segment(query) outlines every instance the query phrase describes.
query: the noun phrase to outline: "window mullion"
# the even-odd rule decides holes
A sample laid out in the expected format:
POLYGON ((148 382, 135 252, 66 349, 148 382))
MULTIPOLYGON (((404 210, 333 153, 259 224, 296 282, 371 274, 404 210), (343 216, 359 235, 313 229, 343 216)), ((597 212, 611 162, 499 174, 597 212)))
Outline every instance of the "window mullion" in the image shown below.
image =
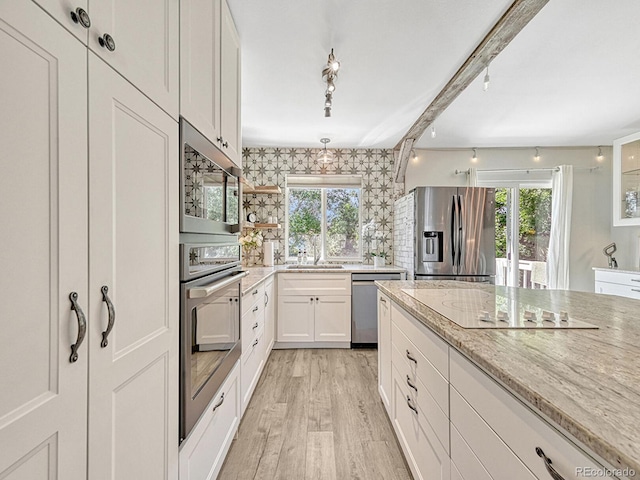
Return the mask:
POLYGON ((327 227, 327 221, 326 216, 327 210, 326 206, 327 198, 326 189, 322 187, 321 192, 321 218, 322 216, 321 225, 321 259, 326 261, 327 255, 325 250, 326 248, 326 240, 325 242, 327 227))

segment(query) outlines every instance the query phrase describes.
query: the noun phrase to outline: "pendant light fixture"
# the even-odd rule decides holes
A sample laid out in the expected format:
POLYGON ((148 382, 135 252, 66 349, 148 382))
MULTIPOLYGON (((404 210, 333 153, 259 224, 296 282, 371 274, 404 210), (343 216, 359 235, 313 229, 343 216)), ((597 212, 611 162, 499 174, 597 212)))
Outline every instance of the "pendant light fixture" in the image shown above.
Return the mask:
POLYGON ((596 156, 597 161, 601 162, 604 158, 603 154, 602 153, 602 148, 600 145, 598 148, 598 153, 597 158, 596 156))
POLYGON ((435 138, 436 136, 436 131, 435 126, 432 125, 431 130, 431 138, 435 138))
POLYGON ((335 90, 335 81, 337 78, 338 71, 340 68, 340 62, 336 59, 332 48, 328 58, 327 64, 325 66, 322 71, 322 77, 326 82, 324 113, 324 117, 331 117, 332 97, 335 90))
POLYGON ((472 162, 476 163, 478 159, 476 151, 476 147, 472 148, 473 152, 473 155, 471 159, 472 162))
POLYGON ((534 158, 534 161, 538 162, 539 161, 540 161, 539 147, 535 147, 535 151, 536 151, 534 158))
POLYGON ((324 144, 324 148, 319 151, 317 157, 320 162, 325 165, 332 163, 334 159, 334 155, 333 152, 327 150, 327 145, 331 140, 328 138, 321 138, 320 141, 324 144))

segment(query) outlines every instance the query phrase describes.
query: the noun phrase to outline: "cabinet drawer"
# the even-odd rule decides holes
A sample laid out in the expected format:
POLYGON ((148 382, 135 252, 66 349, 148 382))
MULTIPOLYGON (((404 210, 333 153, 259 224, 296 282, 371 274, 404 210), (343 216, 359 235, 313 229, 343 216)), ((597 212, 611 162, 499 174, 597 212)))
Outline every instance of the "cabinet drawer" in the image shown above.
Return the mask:
POLYGON ((640 289, 640 272, 636 274, 619 272, 611 271, 607 271, 595 270, 595 282, 605 282, 618 284, 622 284, 631 286, 635 286, 640 289))
POLYGON ((180 472, 179 479, 184 480, 211 480, 216 478, 221 468, 238 426, 240 418, 240 363, 238 362, 219 391, 214 398, 186 441, 182 444, 179 465, 180 472), (224 393, 224 400, 214 411, 214 406, 218 405, 222 398, 224 393))
POLYGON ((347 273, 280 273, 278 280, 278 295, 306 295, 310 296, 329 295, 351 295, 351 276, 347 273))
POLYGON ((260 330, 256 335, 252 337, 247 350, 243 352, 241 359, 241 384, 242 406, 242 412, 244 412, 258 381, 265 359, 266 345, 264 345, 264 330, 260 330))
MULTIPOLYGON (((423 357, 431 363, 445 379, 449 379, 449 370, 448 345, 440 338, 394 303, 392 303, 391 312, 392 323, 396 326, 398 330, 404 334, 406 338, 410 338, 412 342, 423 357)), ((396 341, 393 329, 392 334, 392 342, 396 341)), ((397 345, 400 351, 405 351, 406 347, 401 349, 401 345, 397 345)))
POLYGON ((417 379, 411 379, 411 375, 407 370, 403 370, 394 365, 393 368, 393 374, 402 389, 405 401, 406 408, 406 399, 408 395, 413 406, 417 408, 418 412, 414 414, 421 426, 425 429, 429 426, 431 431, 435 434, 445 452, 449 453, 449 418, 441 409, 422 383, 417 379), (415 388, 409 386, 409 382, 406 381, 408 376, 411 383, 415 388))
POLYGON ((612 283, 597 281, 595 283, 595 292, 603 294, 623 296, 629 298, 640 299, 640 284, 634 285, 629 285, 612 283))
POLYGON ((464 440, 456 428, 452 424, 451 429, 451 450, 452 472, 452 480, 456 479, 487 480, 493 480, 486 470, 464 440))
POLYGON ((241 319, 241 329, 242 351, 243 352, 247 351, 251 343, 255 338, 258 331, 262 330, 264 326, 264 319, 265 309, 264 304, 261 300, 253 306, 241 319))
POLYGON ((264 307, 264 295, 265 287, 264 283, 262 283, 252 289, 242 297, 242 314, 243 316, 250 311, 257 305, 264 307))
MULTIPOLYGON (((536 478, 516 455, 480 416, 470 406, 453 387, 450 394, 451 402, 451 423, 464 439, 470 449, 493 479, 499 480, 526 479, 535 480, 536 478)), ((457 459, 465 455, 465 451, 454 450, 454 446, 459 447, 459 445, 452 445, 452 458, 457 459)), ((489 406, 499 411, 494 405, 489 406)), ((524 432, 516 432, 522 436, 524 432)))
POLYGON ((556 470, 567 480, 576 479, 576 467, 602 468, 594 460, 513 396, 496 382, 456 351, 451 351, 451 419, 467 442, 474 449, 466 435, 454 418, 454 403, 454 394, 456 390, 464 398, 463 402, 468 404, 510 448, 538 478, 549 478, 543 461, 536 452, 537 446, 551 459, 556 470))
POLYGON ((394 371, 392 410, 392 421, 407 461, 416 480, 450 480, 450 459, 428 422, 422 423, 419 418, 420 414, 416 414, 409 406, 407 402, 407 394, 403 386, 401 378, 394 371))

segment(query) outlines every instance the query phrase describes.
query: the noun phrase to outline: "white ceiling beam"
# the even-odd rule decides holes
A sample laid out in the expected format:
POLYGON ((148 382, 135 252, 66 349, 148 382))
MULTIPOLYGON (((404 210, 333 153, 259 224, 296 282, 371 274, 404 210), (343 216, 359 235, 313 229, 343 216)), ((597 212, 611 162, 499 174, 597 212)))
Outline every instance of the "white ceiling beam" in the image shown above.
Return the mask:
POLYGON ((490 63, 537 14, 550 0, 515 0, 506 12, 497 22, 472 53, 406 133, 393 150, 400 150, 396 167, 396 182, 404 182, 404 176, 409 158, 410 148, 404 156, 402 148, 409 139, 412 145, 417 142, 426 130, 435 120, 475 79, 490 63))

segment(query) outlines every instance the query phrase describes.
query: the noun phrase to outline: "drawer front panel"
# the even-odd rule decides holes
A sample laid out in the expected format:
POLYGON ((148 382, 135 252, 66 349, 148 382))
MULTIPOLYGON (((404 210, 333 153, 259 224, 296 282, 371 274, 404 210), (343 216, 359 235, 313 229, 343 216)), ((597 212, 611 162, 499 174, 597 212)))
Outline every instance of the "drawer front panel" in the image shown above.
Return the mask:
POLYGON ((413 381, 419 379, 433 397, 441 409, 448 417, 449 411, 448 382, 407 337, 399 330, 398 326, 394 324, 392 327, 392 363, 396 365, 400 372, 407 371, 413 381), (409 359, 408 355, 415 359, 415 362, 409 359))
POLYGON ((262 283, 255 287, 250 291, 242 296, 242 314, 243 316, 248 312, 252 310, 256 305, 262 305, 264 308, 264 295, 265 287, 264 283, 262 283))
MULTIPOLYGON (((536 478, 522 462, 496 434, 490 427, 469 405, 453 387, 451 393, 451 422, 465 440, 468 446, 485 468, 492 478, 499 480, 525 479, 536 480, 536 478)), ((452 449, 452 457, 457 458, 459 454, 452 449)))
POLYGON ((399 384, 402 390, 404 399, 404 407, 409 408, 405 401, 408 395, 413 406, 417 408, 418 412, 414 414, 422 428, 426 430, 428 425, 440 442, 443 449, 448 455, 449 451, 449 418, 440 408, 422 383, 418 379, 409 380, 416 388, 410 387, 407 381, 407 376, 411 377, 410 373, 394 365, 393 370, 394 377, 399 384))
POLYGON ((636 274, 611 271, 605 271, 595 270, 595 280, 597 281, 635 286, 635 287, 640 288, 640 272, 636 274))
MULTIPOLYGON (((603 468, 552 427, 534 413, 458 352, 451 351, 451 395, 452 403, 451 418, 454 423, 453 400, 454 391, 457 390, 468 403, 491 427, 495 432, 538 478, 547 478, 548 474, 543 461, 536 453, 536 447, 540 447, 552 461, 555 468, 566 480, 576 479, 576 467, 603 468)), ((466 440, 465 432, 460 431, 466 440)))
POLYGON ((405 336, 410 339, 420 352, 439 372, 447 381, 449 377, 449 360, 448 356, 449 348, 445 342, 432 332, 428 330, 426 326, 422 325, 394 303, 392 303, 391 312, 392 321, 405 336))
POLYGON ((278 295, 306 295, 310 296, 329 295, 351 295, 351 275, 347 273, 280 273, 278 280, 278 295))
POLYGON ((243 352, 241 359, 241 381, 242 403, 242 411, 244 411, 251 397, 251 395, 257 383, 264 359, 264 353, 265 351, 263 329, 257 333, 251 341, 247 350, 243 352))
POLYGON ((596 281, 595 286, 595 292, 603 294, 624 296, 629 298, 640 299, 640 284, 634 285, 632 286, 623 284, 619 284, 604 282, 596 281))
POLYGON ((451 461, 456 465, 452 465, 452 480, 455 478, 454 471, 460 479, 485 480, 494 480, 482 465, 474 453, 473 453, 456 428, 452 424, 451 429, 451 461))
POLYGON ((420 423, 419 417, 407 404, 406 393, 398 376, 394 374, 393 388, 392 413, 393 424, 405 454, 408 463, 416 480, 450 480, 450 458, 428 424, 424 425, 420 423))

